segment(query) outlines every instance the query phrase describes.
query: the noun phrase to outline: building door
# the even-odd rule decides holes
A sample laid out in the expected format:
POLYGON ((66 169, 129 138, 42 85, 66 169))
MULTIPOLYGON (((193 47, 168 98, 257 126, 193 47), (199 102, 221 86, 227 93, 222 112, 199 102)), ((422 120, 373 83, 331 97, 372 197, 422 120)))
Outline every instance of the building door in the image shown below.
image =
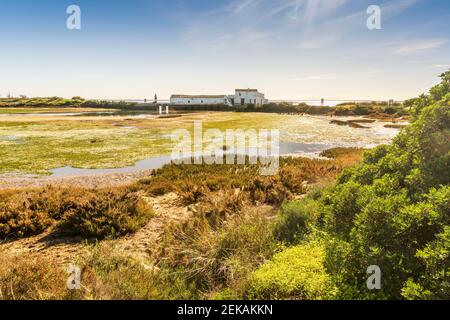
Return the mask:
POLYGON ((245 98, 241 98, 241 104, 242 106, 245 105, 245 98))

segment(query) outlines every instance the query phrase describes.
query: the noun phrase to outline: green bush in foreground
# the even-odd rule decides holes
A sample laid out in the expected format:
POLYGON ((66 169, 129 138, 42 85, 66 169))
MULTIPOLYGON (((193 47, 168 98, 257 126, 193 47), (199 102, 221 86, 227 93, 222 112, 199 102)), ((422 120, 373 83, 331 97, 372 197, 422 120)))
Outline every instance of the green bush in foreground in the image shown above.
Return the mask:
POLYGON ((282 206, 279 219, 276 224, 274 232, 277 240, 290 244, 298 243, 299 241, 303 240, 305 236, 311 232, 317 222, 319 212, 318 203, 312 199, 307 198, 301 201, 293 201, 284 203, 282 206))
MULTIPOLYGON (((318 265, 326 271, 338 289, 336 298, 345 299, 449 299, 450 295, 450 127, 450 108, 449 103, 450 71, 441 76, 442 83, 430 91, 430 95, 419 98, 413 106, 416 116, 411 125, 402 130, 391 145, 378 147, 368 152, 360 165, 343 173, 335 185, 322 193, 315 204, 308 198, 299 203, 287 204, 281 214, 278 231, 288 243, 303 238, 307 229, 309 214, 318 215, 316 231, 312 236, 323 240, 325 258, 318 265), (380 290, 368 290, 367 285, 367 268, 373 265, 380 267, 382 273, 380 290)), ((298 298, 295 283, 300 282, 307 273, 301 267, 312 258, 296 247, 289 257, 290 249, 273 260, 256 272, 250 293, 253 298, 298 298)), ((313 279, 320 279, 320 276, 309 275, 313 279)))
POLYGON ((327 274, 323 264, 325 257, 325 250, 323 246, 317 243, 311 243, 290 248, 274 256, 272 260, 265 264, 253 273, 252 279, 248 291, 248 298, 253 299, 281 299, 317 300, 332 299, 336 294, 337 290, 331 281, 331 277, 327 274))
MULTIPOLYGON (((339 287, 343 298, 370 299, 417 299, 434 298, 447 299, 450 295, 449 261, 450 189, 450 108, 446 100, 434 101, 434 94, 426 97, 431 105, 424 107, 420 106, 416 119, 396 137, 391 145, 378 147, 368 152, 361 165, 344 173, 338 180, 338 184, 320 199, 325 219, 325 231, 330 237, 327 247, 326 265, 339 287), (382 271, 382 283, 381 290, 368 291, 366 284, 368 276, 365 270, 372 265, 378 265, 382 271)), ((443 82, 432 93, 440 92, 438 97, 445 97, 443 90, 449 90, 450 71, 442 75, 443 82)))
POLYGON ((402 291, 402 295, 408 299, 437 299, 450 300, 450 243, 450 226, 446 226, 443 232, 437 235, 436 240, 429 244, 422 250, 418 251, 417 257, 426 271, 415 280, 412 278, 408 280, 402 291))

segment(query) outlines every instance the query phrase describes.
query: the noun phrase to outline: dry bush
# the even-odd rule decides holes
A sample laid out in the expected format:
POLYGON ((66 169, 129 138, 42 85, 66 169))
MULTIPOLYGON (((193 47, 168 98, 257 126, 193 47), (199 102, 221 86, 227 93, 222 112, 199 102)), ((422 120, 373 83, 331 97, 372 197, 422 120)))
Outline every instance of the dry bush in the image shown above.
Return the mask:
POLYGON ((82 289, 79 293, 82 299, 93 300, 117 300, 156 299, 160 297, 157 282, 158 278, 154 270, 122 251, 117 249, 112 241, 105 241, 94 246, 75 263, 81 267, 82 275, 82 289))
POLYGON ((75 188, 56 188, 49 187, 41 189, 23 190, 16 193, 6 192, 0 195, 0 239, 11 239, 25 237, 41 233, 50 227, 58 223, 59 229, 75 235, 81 235, 91 237, 103 238, 107 236, 120 235, 135 231, 146 223, 152 216, 152 209, 140 194, 127 188, 117 188, 94 190, 75 188))
POLYGON ((69 277, 67 270, 68 264, 57 264, 51 259, 42 257, 32 258, 26 256, 18 257, 0 257, 0 300, 116 300, 151 299, 161 298, 163 290, 157 289, 163 287, 157 277, 155 271, 147 267, 142 263, 134 259, 122 251, 118 251, 112 242, 104 242, 91 247, 82 253, 74 265, 80 267, 81 275, 80 290, 68 290, 67 285, 69 277))
POLYGON ((135 187, 146 192, 150 195, 160 195, 170 192, 176 192, 186 204, 197 203, 208 197, 210 192, 227 191, 238 189, 244 190, 250 196, 249 201, 278 205, 295 194, 303 194, 307 192, 306 184, 316 184, 319 180, 336 178, 345 168, 353 166, 362 159, 363 149, 347 149, 339 148, 330 150, 322 155, 333 159, 327 160, 322 160, 302 158, 281 158, 279 172, 271 177, 264 177, 260 175, 260 165, 178 165, 170 164, 156 171, 154 175, 140 181, 135 187))
POLYGON ((251 201, 255 204, 268 204, 278 206, 284 201, 292 197, 291 191, 282 184, 278 177, 267 177, 263 178, 257 178, 250 183, 246 188, 249 192, 251 201))
POLYGON ((42 258, 22 258, 16 257, 0 256, 0 300, 24 300, 65 299, 71 298, 72 294, 66 287, 67 275, 64 271, 63 267, 57 265, 49 259, 42 258))
POLYGON ((75 201, 77 195, 82 194, 78 189, 60 189, 48 187, 41 189, 19 190, 14 192, 8 191, 3 191, 0 195, 0 238, 4 239, 19 238, 39 234, 52 225, 55 221, 60 219, 66 210, 70 209, 75 201))
POLYGON ((332 159, 339 160, 340 164, 346 167, 351 166, 361 161, 366 150, 358 148, 334 148, 321 152, 320 156, 332 159))
POLYGON ((174 185, 171 181, 163 179, 156 179, 149 178, 145 179, 142 179, 140 182, 142 188, 143 186, 145 190, 149 195, 154 196, 161 196, 171 192, 175 191, 176 189, 174 185))
POLYGON ((199 201, 209 193, 209 189, 205 186, 201 184, 200 185, 192 183, 193 182, 187 181, 183 181, 178 187, 178 193, 181 198, 182 202, 186 204, 187 205, 199 202, 199 201))
POLYGON ((131 193, 127 189, 115 188, 117 189, 104 190, 93 192, 89 192, 82 200, 65 212, 62 220, 58 225, 58 229, 70 235, 78 235, 100 239, 110 236, 122 236, 136 231, 145 225, 154 215, 153 209, 141 195, 137 192, 131 193))

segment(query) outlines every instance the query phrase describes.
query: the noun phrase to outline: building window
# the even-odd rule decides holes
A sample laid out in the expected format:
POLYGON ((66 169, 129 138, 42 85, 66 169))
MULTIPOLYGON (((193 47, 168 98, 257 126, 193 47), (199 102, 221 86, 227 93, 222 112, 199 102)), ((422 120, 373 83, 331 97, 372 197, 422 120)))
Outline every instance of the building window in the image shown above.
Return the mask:
POLYGON ((201 100, 202 105, 203 104, 203 100, 201 100))

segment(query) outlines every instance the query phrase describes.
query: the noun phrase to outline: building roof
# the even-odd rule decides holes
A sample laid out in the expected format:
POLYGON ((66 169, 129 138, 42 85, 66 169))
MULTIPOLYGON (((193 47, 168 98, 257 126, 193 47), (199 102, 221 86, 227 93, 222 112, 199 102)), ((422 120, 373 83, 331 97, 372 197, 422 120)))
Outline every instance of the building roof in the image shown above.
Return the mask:
POLYGON ((237 89, 234 91, 238 91, 251 92, 258 92, 258 89, 237 89))
POLYGON ((180 95, 176 94, 171 96, 171 100, 173 98, 180 98, 203 99, 213 98, 220 99, 218 98, 223 99, 225 98, 225 95, 180 95))

